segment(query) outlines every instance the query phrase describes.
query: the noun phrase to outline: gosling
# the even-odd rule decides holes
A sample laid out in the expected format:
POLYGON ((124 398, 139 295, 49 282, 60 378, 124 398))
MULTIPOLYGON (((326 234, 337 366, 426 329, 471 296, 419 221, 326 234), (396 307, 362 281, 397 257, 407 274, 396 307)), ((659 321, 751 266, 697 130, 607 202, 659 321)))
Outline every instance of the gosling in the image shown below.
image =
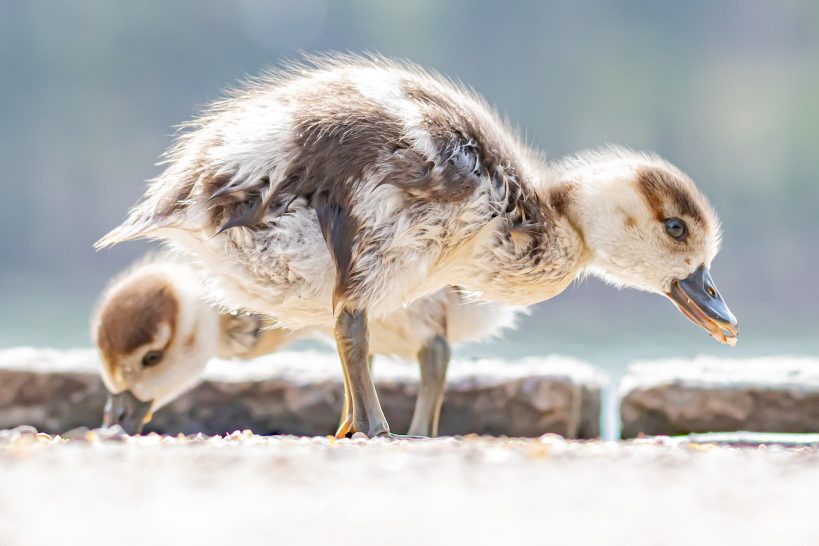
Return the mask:
POLYGON ((379 403, 368 364, 370 323, 447 286, 460 286, 481 299, 522 307, 552 298, 587 271, 617 286, 628 286, 667 297, 688 317, 720 342, 735 344, 738 325, 708 273, 720 243, 720 219, 686 173, 654 154, 613 147, 550 162, 543 161, 472 90, 413 65, 376 57, 328 56, 265 75, 213 105, 190 125, 167 155, 167 166, 122 224, 98 241, 98 249, 134 238, 160 239, 192 255, 204 265, 212 282, 207 295, 223 304, 270 316, 285 328, 333 327, 344 375, 350 413, 338 435, 359 431, 371 437, 392 435, 379 403))
MULTIPOLYGON (((331 340, 332 329, 304 329, 296 331, 273 327, 259 315, 237 312, 222 312, 206 302, 197 272, 188 264, 163 256, 143 260, 113 280, 103 293, 92 320, 92 335, 102 362, 101 376, 109 392, 104 414, 104 426, 120 425, 128 434, 138 434, 156 411, 194 386, 199 380, 209 359, 215 356, 227 359, 249 359, 273 352, 296 340, 315 336, 322 340, 331 340)), ((420 367, 420 385, 409 433, 416 436, 436 436, 437 432, 450 353, 450 343, 484 341, 514 326, 516 317, 522 310, 490 303, 467 301, 455 288, 446 288, 372 323, 370 349, 375 354, 398 356, 407 360, 417 357, 420 367)), ((342 423, 348 413, 342 412, 342 423)))

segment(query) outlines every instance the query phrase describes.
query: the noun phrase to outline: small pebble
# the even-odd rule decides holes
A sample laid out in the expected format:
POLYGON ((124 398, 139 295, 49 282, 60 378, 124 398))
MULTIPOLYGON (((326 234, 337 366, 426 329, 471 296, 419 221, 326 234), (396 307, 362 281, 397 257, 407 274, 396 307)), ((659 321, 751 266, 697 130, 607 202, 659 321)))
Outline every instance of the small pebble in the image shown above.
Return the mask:
POLYGON ((87 440, 86 436, 90 431, 88 427, 80 426, 82 427, 77 427, 66 432, 61 435, 64 439, 71 441, 72 440, 87 440))
POLYGON ((10 443, 16 448, 28 446, 38 441, 37 438, 37 429, 31 426, 26 425, 22 425, 12 429, 5 435, 0 438, 10 443))
POLYGON ((22 435, 30 435, 35 436, 38 434, 38 430, 34 427, 29 425, 20 425, 11 430, 22 435))
POLYGON ((103 440, 110 441, 123 441, 128 436, 124 430, 119 424, 108 427, 103 427, 95 431, 98 437, 103 440))

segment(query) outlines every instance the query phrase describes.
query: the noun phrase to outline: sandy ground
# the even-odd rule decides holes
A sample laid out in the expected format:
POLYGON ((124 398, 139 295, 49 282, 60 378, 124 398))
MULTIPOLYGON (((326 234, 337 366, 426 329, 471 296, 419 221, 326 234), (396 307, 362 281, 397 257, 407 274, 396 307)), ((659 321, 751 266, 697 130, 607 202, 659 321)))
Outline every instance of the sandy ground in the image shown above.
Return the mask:
POLYGON ((650 545, 819 543, 819 528, 815 518, 819 480, 819 451, 796 436, 789 446, 731 447, 672 439, 637 440, 626 442, 569 442, 553 435, 531 440, 478 438, 403 441, 253 436, 248 432, 225 437, 178 438, 154 436, 103 439, 93 432, 68 441, 24 431, 0 432, 0 546, 79 544, 87 545, 250 544, 464 544, 575 544, 650 545))

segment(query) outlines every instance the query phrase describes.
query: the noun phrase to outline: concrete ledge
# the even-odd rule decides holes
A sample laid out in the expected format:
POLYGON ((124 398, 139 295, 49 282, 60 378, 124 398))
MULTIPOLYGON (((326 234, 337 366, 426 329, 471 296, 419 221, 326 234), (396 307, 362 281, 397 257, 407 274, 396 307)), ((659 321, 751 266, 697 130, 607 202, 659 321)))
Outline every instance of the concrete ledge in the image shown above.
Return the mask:
MULTIPOLYGON (((342 390, 339 365, 335 355, 315 352, 283 352, 249 362, 212 361, 201 385, 156 413, 146 432, 220 434, 247 427, 261 434, 327 435, 335 431, 341 406, 342 390)), ((535 437, 548 432, 571 438, 591 438, 599 436, 601 397, 608 378, 587 364, 571 359, 553 357, 525 359, 516 362, 488 359, 452 363, 441 423, 441 435, 480 434, 535 437)), ((26 348, 0 350, 0 429, 29 424, 44 432, 59 433, 78 426, 95 427, 100 425, 105 392, 97 373, 99 363, 93 350, 60 351, 26 348)), ((417 390, 417 366, 382 358, 375 363, 375 375, 381 401, 394 431, 403 432, 408 428, 417 390)))
POLYGON ((630 366, 619 387, 620 411, 622 422, 622 438, 631 438, 640 435, 675 435, 704 432, 745 431, 795 433, 819 432, 819 359, 788 357, 777 357, 736 360, 699 357, 693 360, 675 360, 639 363, 630 366))
POLYGON ((819 448, 819 433, 774 433, 739 431, 734 432, 696 433, 681 438, 681 445, 711 445, 737 447, 761 447, 759 446, 786 448, 819 448))
POLYGON ((617 442, 569 441, 550 435, 534 439, 508 439, 471 436, 430 441, 332 440, 323 437, 257 436, 242 433, 219 437, 166 437, 150 435, 113 440, 90 433, 85 438, 63 441, 21 430, 0 433, 0 462, 2 469, 0 524, 3 546, 56 546, 79 543, 85 546, 210 545, 268 546, 272 543, 289 545, 376 546, 539 544, 606 546, 772 545, 816 545, 819 534, 814 518, 815 493, 819 487, 819 450, 811 446, 752 448, 685 442, 666 437, 617 442), (339 522, 361 522, 363 506, 366 510, 364 523, 339 531, 339 522))

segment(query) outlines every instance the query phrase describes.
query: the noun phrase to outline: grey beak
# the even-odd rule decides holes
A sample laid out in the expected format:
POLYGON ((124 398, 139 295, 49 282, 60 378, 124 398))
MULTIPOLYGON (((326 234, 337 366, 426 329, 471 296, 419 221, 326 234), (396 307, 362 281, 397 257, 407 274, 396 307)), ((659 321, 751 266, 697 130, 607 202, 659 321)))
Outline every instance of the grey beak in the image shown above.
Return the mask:
POLYGON ((104 427, 110 427, 116 425, 121 426, 126 433, 131 435, 141 433, 143 427, 146 421, 154 401, 143 401, 139 399, 128 389, 117 394, 113 394, 109 393, 105 406, 103 424, 104 427))
POLYGON ((668 296, 687 317, 710 333, 712 337, 724 343, 734 344, 739 333, 737 320, 721 296, 714 283, 707 268, 700 266, 690 275, 684 279, 674 281, 668 296))

